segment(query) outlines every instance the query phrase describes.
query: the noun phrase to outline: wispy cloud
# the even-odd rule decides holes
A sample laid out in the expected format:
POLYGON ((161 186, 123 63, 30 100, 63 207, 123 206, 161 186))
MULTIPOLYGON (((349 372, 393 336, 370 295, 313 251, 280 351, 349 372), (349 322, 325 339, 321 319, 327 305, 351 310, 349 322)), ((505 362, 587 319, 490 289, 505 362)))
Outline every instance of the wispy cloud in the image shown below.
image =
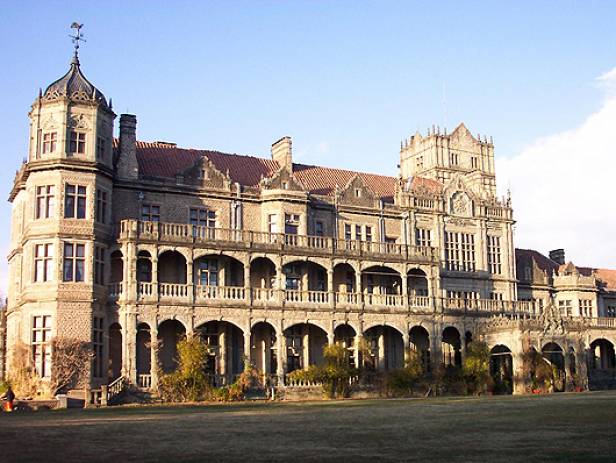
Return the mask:
POLYGON ((606 90, 604 102, 598 111, 588 116, 579 127, 538 139, 512 158, 496 160, 501 187, 511 186, 514 211, 517 221, 515 242, 518 247, 529 247, 546 252, 551 249, 565 247, 567 258, 580 265, 599 266, 616 268, 616 205, 614 187, 616 180, 616 67, 595 79, 606 90))

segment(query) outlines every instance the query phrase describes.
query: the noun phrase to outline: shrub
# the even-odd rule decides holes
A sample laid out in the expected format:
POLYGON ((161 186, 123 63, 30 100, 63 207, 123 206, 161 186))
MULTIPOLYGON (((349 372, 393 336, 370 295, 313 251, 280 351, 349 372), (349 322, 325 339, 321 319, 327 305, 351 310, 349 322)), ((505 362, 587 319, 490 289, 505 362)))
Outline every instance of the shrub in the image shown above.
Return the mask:
POLYGON ((523 363, 525 373, 530 380, 530 385, 531 391, 548 392, 553 390, 557 373, 556 369, 539 353, 533 349, 529 349, 523 355, 523 363))
POLYGON ((203 368, 206 362, 208 354, 208 346, 197 336, 179 341, 177 346, 178 358, 178 367, 175 372, 168 374, 163 374, 159 383, 159 392, 162 400, 179 402, 198 401, 206 399, 210 388, 209 382, 203 368))
POLYGON ((19 397, 33 397, 39 395, 43 392, 43 384, 32 364, 32 353, 30 347, 19 340, 14 346, 13 349, 9 374, 9 379, 15 394, 19 397))
POLYGON ((481 341, 474 341, 468 344, 466 351, 466 355, 463 363, 462 372, 463 378, 466 384, 469 393, 478 395, 485 391, 492 383, 492 378, 490 374, 490 351, 486 343, 481 341))
POLYGON ((422 360, 420 355, 417 351, 410 350, 407 354, 407 360, 404 368, 395 369, 388 373, 386 380, 386 387, 388 395, 398 396, 411 395, 413 394, 413 390, 417 385, 424 374, 424 370, 422 360))

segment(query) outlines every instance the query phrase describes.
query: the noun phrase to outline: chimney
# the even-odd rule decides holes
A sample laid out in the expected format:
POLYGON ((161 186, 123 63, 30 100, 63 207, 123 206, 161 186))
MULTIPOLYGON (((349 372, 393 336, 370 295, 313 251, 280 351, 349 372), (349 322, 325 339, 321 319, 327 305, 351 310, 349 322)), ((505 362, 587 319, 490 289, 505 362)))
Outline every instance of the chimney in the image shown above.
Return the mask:
POLYGON ((137 121, 135 115, 127 114, 121 114, 120 121, 119 157, 117 167, 118 174, 121 178, 134 179, 138 179, 138 166, 136 158, 136 129, 137 121))
POLYGON ((561 265, 565 265, 565 250, 563 249, 554 249, 556 250, 551 250, 549 253, 549 258, 555 262, 561 265))
POLYGON ((290 172, 292 172, 292 140, 290 136, 286 136, 273 143, 271 150, 272 155, 272 159, 277 162, 281 166, 286 168, 290 172))

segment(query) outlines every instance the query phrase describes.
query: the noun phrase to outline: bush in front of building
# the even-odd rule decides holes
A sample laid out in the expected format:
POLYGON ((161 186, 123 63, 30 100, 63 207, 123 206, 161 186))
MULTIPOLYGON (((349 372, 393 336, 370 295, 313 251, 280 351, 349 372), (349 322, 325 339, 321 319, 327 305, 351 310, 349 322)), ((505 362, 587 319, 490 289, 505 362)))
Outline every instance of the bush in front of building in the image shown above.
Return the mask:
POLYGON ((420 354, 412 349, 407 354, 407 360, 404 367, 390 371, 385 379, 386 392, 388 396, 400 397, 414 395, 415 391, 423 381, 425 374, 420 354))
POLYGON ((163 374, 159 382, 159 395, 163 401, 174 402, 190 402, 206 400, 210 392, 210 387, 209 380, 203 369, 208 357, 208 346, 197 336, 180 340, 177 345, 177 356, 178 366, 174 372, 167 374, 163 374))
POLYGON ((486 392, 493 387, 494 382, 490 374, 490 350, 487 344, 482 341, 473 341, 466 346, 466 353, 462 367, 462 375, 466 384, 468 394, 479 395, 486 392))

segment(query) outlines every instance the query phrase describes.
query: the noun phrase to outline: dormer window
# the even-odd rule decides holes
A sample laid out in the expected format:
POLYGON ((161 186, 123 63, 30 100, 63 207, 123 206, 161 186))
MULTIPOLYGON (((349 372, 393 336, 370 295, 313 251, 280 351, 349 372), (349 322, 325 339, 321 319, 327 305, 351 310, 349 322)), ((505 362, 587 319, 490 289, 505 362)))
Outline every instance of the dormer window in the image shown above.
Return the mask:
POLYGON ((478 158, 474 156, 472 157, 471 158, 471 166, 473 169, 477 169, 479 166, 478 158))
POLYGON ((56 150, 57 138, 57 132, 49 132, 43 134, 42 154, 46 154, 54 152, 56 150))
POLYGON ((209 180, 209 175, 207 170, 205 169, 201 169, 200 172, 200 176, 199 178, 203 180, 209 180))
POLYGON ((284 181, 282 183, 282 189, 287 190, 288 188, 288 182, 284 181))
POLYGON ((69 149, 69 153, 74 154, 85 154, 86 134, 81 132, 71 131, 70 134, 69 149))
POLYGON ((360 198, 361 196, 361 189, 359 188, 357 188, 353 191, 355 192, 355 196, 356 198, 360 198))

